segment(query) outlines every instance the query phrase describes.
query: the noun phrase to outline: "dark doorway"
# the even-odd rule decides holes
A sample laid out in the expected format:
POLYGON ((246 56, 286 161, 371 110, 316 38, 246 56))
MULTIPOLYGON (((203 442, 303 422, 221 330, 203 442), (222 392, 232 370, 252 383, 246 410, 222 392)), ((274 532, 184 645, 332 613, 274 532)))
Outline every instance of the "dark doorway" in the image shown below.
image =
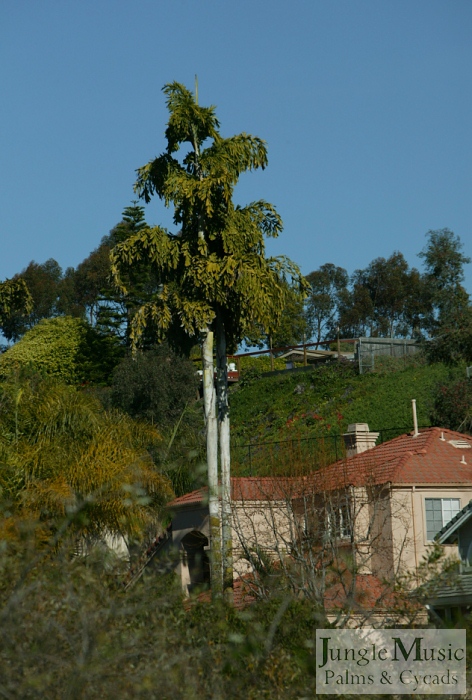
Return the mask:
POLYGON ((186 535, 182 540, 182 546, 185 554, 190 576, 190 583, 188 587, 189 593, 195 592, 197 590, 203 590, 208 588, 210 583, 210 564, 208 554, 205 548, 208 547, 208 538, 199 531, 194 530, 186 535))

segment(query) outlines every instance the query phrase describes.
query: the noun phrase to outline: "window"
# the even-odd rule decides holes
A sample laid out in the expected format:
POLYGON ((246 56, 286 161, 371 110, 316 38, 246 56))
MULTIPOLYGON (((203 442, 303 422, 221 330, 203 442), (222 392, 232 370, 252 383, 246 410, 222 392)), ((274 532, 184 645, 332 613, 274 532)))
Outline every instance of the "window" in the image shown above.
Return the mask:
POLYGON ((327 533, 332 538, 350 539, 352 533, 351 516, 349 506, 348 504, 344 504, 340 505, 331 505, 327 510, 327 533))
POLYGON ((427 540, 433 540, 435 536, 443 526, 447 524, 460 510, 460 499, 448 498, 425 498, 425 504, 427 535, 427 540))

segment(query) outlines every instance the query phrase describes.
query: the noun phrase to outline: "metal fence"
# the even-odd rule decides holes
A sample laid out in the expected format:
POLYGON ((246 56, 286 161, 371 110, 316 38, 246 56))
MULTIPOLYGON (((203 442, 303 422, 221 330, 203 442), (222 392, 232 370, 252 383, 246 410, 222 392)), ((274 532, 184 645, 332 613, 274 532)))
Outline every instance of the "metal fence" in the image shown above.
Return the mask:
MULTIPOLYGON (((298 476, 309 473, 321 467, 326 466, 346 456, 346 450, 343 435, 327 435, 320 437, 295 437, 289 440, 254 443, 239 445, 233 443, 231 451, 232 471, 233 476, 275 476, 279 475, 290 476, 298 476)), ((377 445, 412 430, 410 425, 406 427, 383 429, 371 432, 379 432, 377 445)))
POLYGON ((364 337, 358 339, 356 346, 356 355, 359 365, 359 373, 361 374, 367 371, 373 371, 375 366, 375 357, 381 357, 406 358, 417 353, 420 349, 420 344, 416 341, 411 339, 383 338, 364 337))

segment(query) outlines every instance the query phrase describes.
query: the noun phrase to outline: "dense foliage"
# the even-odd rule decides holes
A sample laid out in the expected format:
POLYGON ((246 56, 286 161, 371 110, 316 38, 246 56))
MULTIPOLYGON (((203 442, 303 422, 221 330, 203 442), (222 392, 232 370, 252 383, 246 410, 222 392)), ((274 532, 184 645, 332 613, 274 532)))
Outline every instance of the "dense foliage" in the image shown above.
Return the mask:
MULTIPOLYGON (((0 619, 2 627, 0 642, 1 694, 7 698, 62 700, 149 699, 213 700, 218 697, 239 700, 297 700, 316 697, 315 677, 316 671, 316 627, 330 628, 317 606, 309 600, 291 596, 275 575, 276 584, 265 588, 268 595, 242 610, 220 604, 183 600, 175 578, 166 571, 166 561, 130 589, 124 590, 123 579, 111 560, 93 552, 87 556, 74 556, 72 543, 53 541, 38 555, 32 531, 24 531, 22 541, 0 548, 0 619)), ((459 628, 470 627, 470 621, 459 620, 459 628)), ((402 609, 403 616, 410 614, 406 604, 402 609)))
POLYGON ((81 319, 65 316, 41 320, 19 340, 0 357, 0 375, 6 377, 26 369, 30 369, 55 378, 70 384, 89 383, 106 384, 110 381, 111 373, 123 352, 115 338, 100 333, 81 319))
POLYGON ((471 263, 471 258, 462 253, 463 245, 459 237, 448 228, 427 232, 427 244, 419 255, 424 261, 425 271, 424 278, 429 316, 429 330, 434 333, 437 328, 447 323, 453 317, 466 310, 470 305, 469 295, 463 286, 464 276, 464 265, 471 263))
POLYGON ((173 425, 180 417, 187 406, 194 401, 198 395, 198 378, 194 364, 190 361, 170 351, 164 344, 148 351, 124 358, 116 367, 113 374, 111 392, 112 405, 135 417, 145 419, 151 423, 163 426, 173 425))
POLYGON ((450 377, 448 383, 444 382, 439 385, 436 392, 434 403, 434 407, 431 418, 434 424, 450 429, 468 433, 472 433, 472 379, 464 378, 457 380, 457 377, 450 377))
POLYGON ((2 333, 9 340, 16 340, 43 318, 51 318, 59 313, 58 305, 62 275, 62 270, 58 262, 51 258, 42 264, 31 261, 27 267, 13 278, 12 282, 25 285, 31 297, 31 303, 26 314, 22 308, 15 308, 6 318, 2 319, 2 333))
POLYGON ((438 327, 435 336, 425 344, 425 348, 429 361, 434 362, 442 362, 448 365, 454 365, 463 362, 472 364, 472 306, 452 313, 438 327))
POLYGON ((149 450, 160 441, 160 435, 149 426, 135 422, 121 414, 105 412, 98 401, 88 394, 50 379, 42 380, 36 376, 29 380, 4 382, 0 387, 0 497, 8 499, 10 514, 1 522, 2 535, 21 536, 21 522, 39 520, 45 537, 49 531, 56 531, 58 522, 68 514, 70 527, 76 532, 99 537, 106 532, 139 537, 143 527, 157 518, 160 506, 173 495, 169 481, 156 471, 149 450))
POLYGON ((11 331, 12 319, 19 317, 23 317, 31 311, 33 307, 33 300, 25 281, 21 279, 15 279, 11 280, 6 280, 0 284, 0 329, 7 340, 10 340, 15 334, 11 331))
POLYGON ((281 599, 259 604, 243 612, 210 603, 185 607, 175 580, 165 574, 149 576, 128 592, 124 590, 109 563, 95 556, 75 558, 65 545, 38 560, 29 547, 29 539, 25 536, 22 553, 11 548, 0 550, 0 615, 2 634, 0 642, 1 692, 6 698, 43 698, 50 700, 120 698, 203 700, 207 698, 286 699, 314 696, 314 645, 316 622, 311 605, 298 601, 281 599))
POLYGON ((77 365, 77 360, 85 331, 84 323, 80 320, 67 317, 60 317, 41 321, 36 327, 31 329, 25 337, 5 352, 0 359, 0 370, 3 376, 17 372, 23 368, 32 368, 39 372, 43 372, 69 383, 78 383, 81 377, 77 365))

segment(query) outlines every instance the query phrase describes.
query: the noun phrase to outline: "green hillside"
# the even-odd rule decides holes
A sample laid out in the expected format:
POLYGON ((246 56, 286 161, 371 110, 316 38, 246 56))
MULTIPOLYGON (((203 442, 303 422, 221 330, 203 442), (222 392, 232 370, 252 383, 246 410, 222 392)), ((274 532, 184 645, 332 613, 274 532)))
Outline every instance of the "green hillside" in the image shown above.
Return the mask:
POLYGON ((449 368, 442 364, 428 365, 418 358, 405 368, 401 361, 393 361, 389 358, 375 373, 359 375, 355 366, 349 362, 325 364, 303 372, 285 372, 270 376, 258 376, 254 370, 242 374, 241 383, 232 389, 231 399, 232 438, 235 464, 239 464, 241 473, 245 473, 248 460, 247 445, 252 444, 251 469, 260 472, 259 464, 267 464, 267 470, 271 471, 268 463, 305 462, 311 459, 305 453, 308 448, 312 450, 313 443, 323 444, 327 460, 335 458, 340 447, 334 438, 346 431, 348 424, 357 422, 368 423, 371 430, 385 431, 380 438, 386 439, 413 427, 411 399, 416 399, 419 426, 429 426, 436 385, 465 375, 464 367, 449 368), (266 443, 279 443, 272 446, 266 443))

